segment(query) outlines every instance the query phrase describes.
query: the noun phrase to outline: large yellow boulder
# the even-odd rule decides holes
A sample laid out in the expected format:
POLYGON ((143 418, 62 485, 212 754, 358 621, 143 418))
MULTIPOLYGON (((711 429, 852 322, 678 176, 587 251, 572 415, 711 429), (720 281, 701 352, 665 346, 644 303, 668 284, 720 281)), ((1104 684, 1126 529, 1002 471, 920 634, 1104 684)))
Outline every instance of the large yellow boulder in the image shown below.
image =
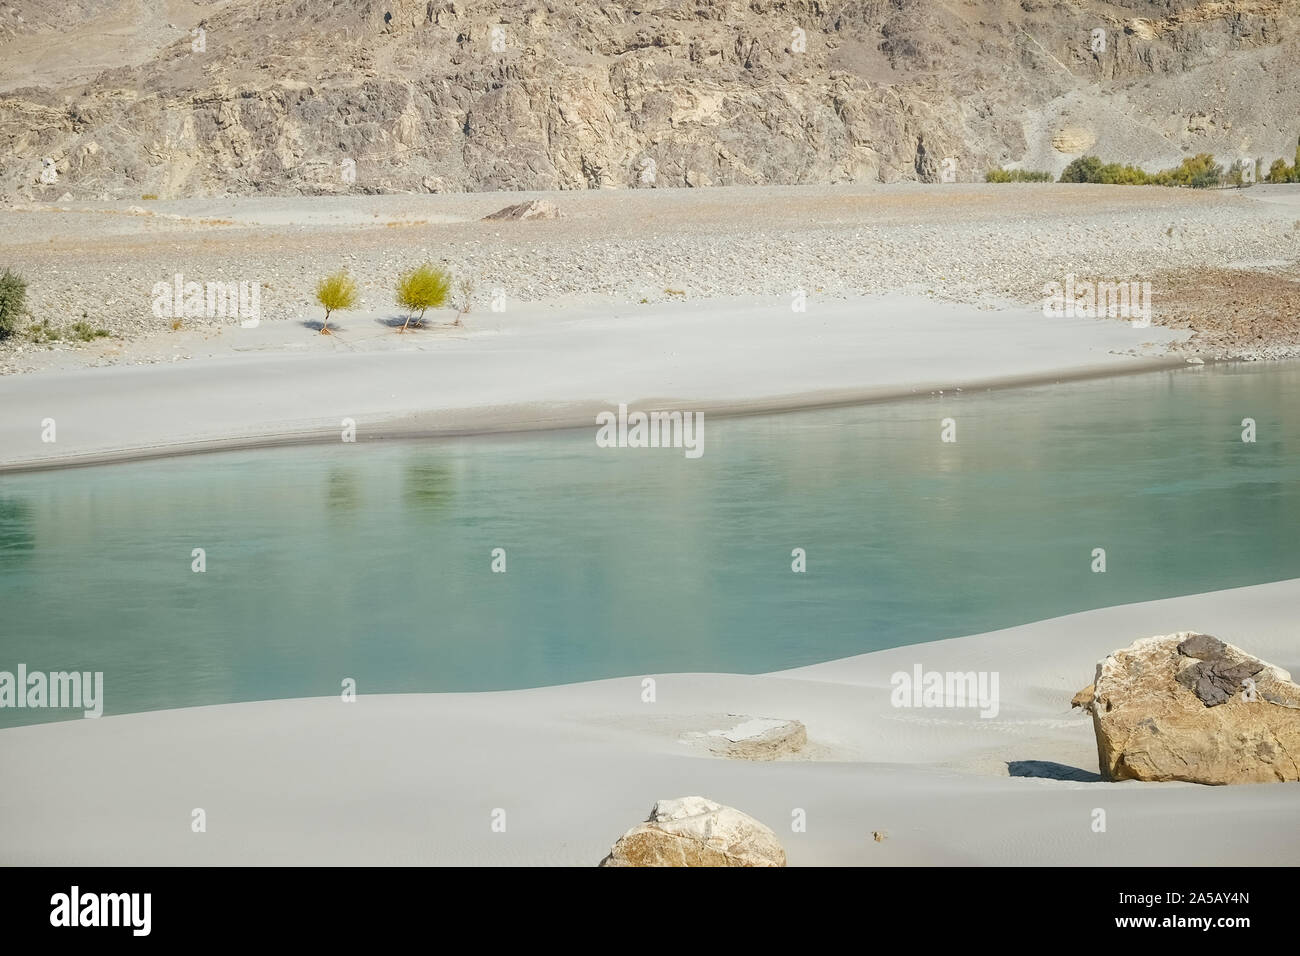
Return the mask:
POLYGON ((1074 702, 1092 711, 1101 775, 1108 780, 1184 781, 1208 784, 1251 783, 1300 780, 1300 689, 1287 672, 1211 636, 1190 631, 1139 640, 1099 662, 1090 701, 1085 688, 1074 702))

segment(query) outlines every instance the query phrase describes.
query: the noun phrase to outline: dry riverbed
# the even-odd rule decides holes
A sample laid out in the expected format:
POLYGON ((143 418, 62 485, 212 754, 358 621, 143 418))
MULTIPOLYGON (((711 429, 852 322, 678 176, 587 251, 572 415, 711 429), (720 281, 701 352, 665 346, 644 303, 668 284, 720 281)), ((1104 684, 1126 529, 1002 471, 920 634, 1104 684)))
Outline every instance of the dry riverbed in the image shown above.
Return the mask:
MULTIPOLYGON (((801 289, 810 304, 895 292, 986 307, 1040 303, 1043 285, 1073 276, 1096 282, 1151 282, 1155 323, 1198 332, 1181 348, 1218 358, 1283 357, 1300 354, 1300 186, 1213 191, 1055 184, 973 185, 889 185, 285 198, 233 198, 156 202, 78 202, 0 207, 0 264, 28 278, 30 318, 45 334, 20 334, 0 345, 0 373, 177 360, 177 335, 212 335, 240 324, 228 316, 176 315, 154 307, 159 282, 247 283, 258 287, 260 322, 286 324, 285 349, 315 334, 321 311, 312 301, 313 284, 324 274, 345 267, 360 281, 366 315, 397 317, 390 289, 399 271, 428 259, 472 280, 470 329, 492 314, 491 307, 548 306, 559 323, 572 306, 620 306, 744 297, 790 303, 801 289), (553 202, 561 218, 535 221, 483 221, 484 216, 529 197, 553 202), (87 342, 75 341, 69 327, 78 322, 109 335, 87 342)), ((799 314, 791 310, 791 335, 799 335, 799 314)), ((447 323, 455 313, 445 310, 432 321, 447 323)))

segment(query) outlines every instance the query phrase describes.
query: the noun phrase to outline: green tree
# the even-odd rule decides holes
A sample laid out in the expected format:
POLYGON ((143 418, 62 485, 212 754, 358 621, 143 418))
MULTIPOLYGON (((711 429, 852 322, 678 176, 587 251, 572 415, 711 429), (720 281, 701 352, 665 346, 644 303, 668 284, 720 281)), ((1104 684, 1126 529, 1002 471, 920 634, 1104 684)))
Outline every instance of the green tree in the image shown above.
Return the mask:
POLYGON ((1292 168, 1286 164, 1285 159, 1279 158, 1274 160, 1270 167, 1267 177, 1267 181, 1271 183, 1285 183, 1291 181, 1293 173, 1292 168))
POLYGON ((416 324, 422 325, 426 309, 441 307, 448 300, 451 284, 451 274, 446 270, 426 263, 403 274, 399 278, 396 290, 396 303, 409 312, 408 317, 400 332, 406 331, 414 314, 418 312, 419 317, 416 324))
POLYGON ((1097 156, 1083 156, 1072 161, 1063 171, 1058 181, 1064 183, 1095 183, 1101 181, 1100 177, 1102 168, 1102 161, 1097 156))
POLYGON ((1202 153, 1188 159, 1184 159, 1182 165, 1187 177, 1187 184, 1194 188, 1210 188, 1220 185, 1224 174, 1223 167, 1215 162, 1213 156, 1207 153, 1202 153))
POLYGON ((7 268, 0 276, 0 339, 5 339, 17 331, 18 320, 25 310, 26 282, 22 277, 7 268))
POLYGON ((341 270, 320 280, 317 285, 315 293, 316 301, 325 309, 325 318, 320 334, 331 334, 328 328, 328 324, 331 313, 336 310, 347 310, 355 308, 359 300, 359 292, 355 281, 348 276, 346 272, 341 270))

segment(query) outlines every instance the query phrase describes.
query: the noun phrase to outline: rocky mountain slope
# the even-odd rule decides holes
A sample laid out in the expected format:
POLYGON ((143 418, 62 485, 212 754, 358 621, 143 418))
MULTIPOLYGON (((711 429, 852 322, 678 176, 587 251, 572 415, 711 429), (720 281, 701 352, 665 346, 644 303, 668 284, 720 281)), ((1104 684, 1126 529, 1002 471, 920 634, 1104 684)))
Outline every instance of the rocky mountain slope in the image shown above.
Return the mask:
POLYGON ((215 196, 896 181, 979 180, 990 165, 1017 165, 1056 172, 1084 151, 1156 169, 1205 150, 1222 158, 1292 156, 1300 126, 1300 4, 1294 0, 847 0, 650 0, 644 3, 517 0, 10 0, 0 11, 0 196, 15 200, 215 196))

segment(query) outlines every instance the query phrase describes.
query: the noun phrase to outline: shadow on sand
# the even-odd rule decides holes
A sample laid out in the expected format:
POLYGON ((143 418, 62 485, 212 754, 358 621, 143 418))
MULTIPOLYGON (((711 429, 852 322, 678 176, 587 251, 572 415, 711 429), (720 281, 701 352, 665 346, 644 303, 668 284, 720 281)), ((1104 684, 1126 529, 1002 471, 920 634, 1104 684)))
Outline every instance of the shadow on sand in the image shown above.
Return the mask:
MULTIPOLYGON (((405 316, 397 316, 395 317, 379 318, 375 320, 377 324, 390 328, 397 329, 401 329, 408 321, 405 316)), ((427 319, 422 323, 418 317, 414 317, 409 320, 408 331, 415 330, 421 330, 430 328, 432 324, 427 319)))
POLYGON ((1097 773, 1069 766, 1052 761, 1034 760, 1007 761, 1009 775, 1013 777, 1031 777, 1081 782, 1102 782, 1102 777, 1097 773))

